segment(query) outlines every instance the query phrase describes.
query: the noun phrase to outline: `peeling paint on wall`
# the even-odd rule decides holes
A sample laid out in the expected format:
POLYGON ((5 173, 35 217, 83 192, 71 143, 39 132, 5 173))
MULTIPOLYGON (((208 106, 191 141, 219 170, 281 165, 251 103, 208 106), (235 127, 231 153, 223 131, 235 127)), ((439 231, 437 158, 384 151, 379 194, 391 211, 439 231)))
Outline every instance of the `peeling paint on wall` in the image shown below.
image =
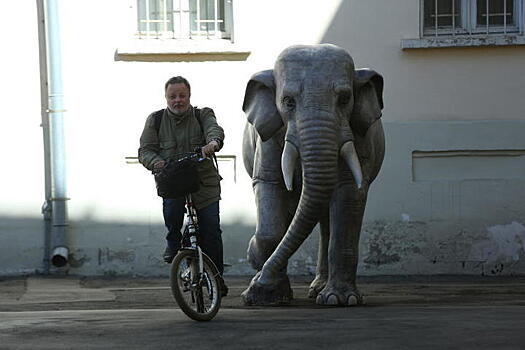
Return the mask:
POLYGON ((487 227, 488 235, 488 239, 482 242, 477 243, 473 245, 470 254, 471 257, 491 263, 498 262, 511 263, 519 261, 521 256, 525 255, 525 228, 521 223, 515 222, 505 225, 498 225, 487 227))
POLYGON ((512 222, 508 224, 484 227, 474 222, 463 221, 460 229, 453 224, 448 227, 443 227, 442 221, 418 222, 398 222, 376 221, 368 223, 363 226, 360 248, 361 254, 361 263, 359 267, 359 272, 365 274, 469 274, 492 275, 509 275, 520 274, 525 264, 525 226, 518 222, 512 222))
POLYGON ((83 265, 91 260, 86 254, 84 254, 82 250, 75 250, 75 251, 71 253, 68 257, 68 259, 70 267, 75 268, 79 268, 83 266, 83 265))
POLYGON ((362 232, 362 244, 365 249, 361 249, 363 262, 366 269, 375 269, 385 265, 391 265, 400 262, 405 256, 421 255, 421 245, 424 241, 423 237, 426 230, 425 224, 418 222, 389 222, 377 221, 364 225, 362 232))
POLYGON ((122 250, 118 251, 112 250, 108 248, 99 248, 98 251, 98 260, 99 266, 107 262, 118 261, 128 263, 135 261, 135 250, 122 250))

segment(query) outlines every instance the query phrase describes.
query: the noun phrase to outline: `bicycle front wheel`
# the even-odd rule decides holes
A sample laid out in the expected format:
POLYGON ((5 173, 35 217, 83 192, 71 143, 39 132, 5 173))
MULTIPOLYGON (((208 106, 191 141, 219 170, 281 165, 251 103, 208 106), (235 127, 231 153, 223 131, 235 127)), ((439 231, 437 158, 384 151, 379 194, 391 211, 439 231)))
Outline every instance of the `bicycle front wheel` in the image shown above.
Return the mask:
POLYGON ((180 250, 172 262, 171 269, 170 280, 172 293, 181 310, 189 317, 198 321, 209 321, 216 315, 220 307, 221 297, 219 287, 218 273, 212 267, 213 265, 208 257, 203 254, 203 270, 200 274, 199 267, 199 260, 197 250, 180 250))

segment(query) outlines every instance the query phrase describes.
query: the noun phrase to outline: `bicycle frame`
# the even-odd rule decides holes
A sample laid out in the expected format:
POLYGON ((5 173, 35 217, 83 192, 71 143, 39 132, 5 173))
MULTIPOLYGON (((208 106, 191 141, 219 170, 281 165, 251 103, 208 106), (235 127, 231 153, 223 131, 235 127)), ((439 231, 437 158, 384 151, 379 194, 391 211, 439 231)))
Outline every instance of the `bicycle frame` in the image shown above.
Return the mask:
MULTIPOLYGON (((203 255, 205 255, 202 250, 198 244, 197 239, 197 235, 199 231, 197 211, 193 203, 192 197, 191 193, 185 196, 186 216, 186 220, 183 228, 183 232, 181 244, 181 250, 196 250, 198 255, 199 267, 199 274, 201 280, 203 278, 204 265, 203 264, 203 255), (190 245, 185 244, 189 239, 190 245)), ((213 263, 210 258, 210 262, 213 264, 214 274, 219 274, 218 268, 213 263)), ((199 282, 202 282, 200 279, 199 282)))

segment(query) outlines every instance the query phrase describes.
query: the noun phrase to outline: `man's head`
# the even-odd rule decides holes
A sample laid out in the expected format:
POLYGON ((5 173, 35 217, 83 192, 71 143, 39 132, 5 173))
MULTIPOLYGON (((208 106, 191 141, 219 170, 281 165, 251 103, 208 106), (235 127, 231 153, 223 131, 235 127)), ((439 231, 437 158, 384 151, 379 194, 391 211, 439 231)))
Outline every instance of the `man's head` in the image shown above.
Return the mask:
POLYGON ((170 78, 165 85, 165 97, 167 102, 167 106, 170 111, 176 115, 181 115, 186 112, 190 104, 191 88, 189 82, 184 78, 180 76, 170 78))

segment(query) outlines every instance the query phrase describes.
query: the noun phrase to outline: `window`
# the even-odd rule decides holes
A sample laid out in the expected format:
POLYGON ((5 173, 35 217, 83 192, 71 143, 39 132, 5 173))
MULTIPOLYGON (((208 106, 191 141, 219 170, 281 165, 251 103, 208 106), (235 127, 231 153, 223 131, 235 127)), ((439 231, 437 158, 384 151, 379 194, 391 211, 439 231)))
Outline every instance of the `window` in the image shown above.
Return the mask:
POLYGON ((233 18, 233 8, 234 0, 119 0, 120 6, 127 9, 127 25, 126 36, 121 38, 115 53, 115 61, 170 62, 236 61, 245 61, 251 52, 241 44, 234 42, 233 18))
POLYGON ((232 0, 137 0, 137 35, 141 38, 193 39, 195 38, 218 39, 228 39, 232 40, 232 0))
POLYGON ((491 35, 522 34, 523 22, 523 0, 422 0, 422 31, 423 37, 431 36, 482 35, 491 35))

